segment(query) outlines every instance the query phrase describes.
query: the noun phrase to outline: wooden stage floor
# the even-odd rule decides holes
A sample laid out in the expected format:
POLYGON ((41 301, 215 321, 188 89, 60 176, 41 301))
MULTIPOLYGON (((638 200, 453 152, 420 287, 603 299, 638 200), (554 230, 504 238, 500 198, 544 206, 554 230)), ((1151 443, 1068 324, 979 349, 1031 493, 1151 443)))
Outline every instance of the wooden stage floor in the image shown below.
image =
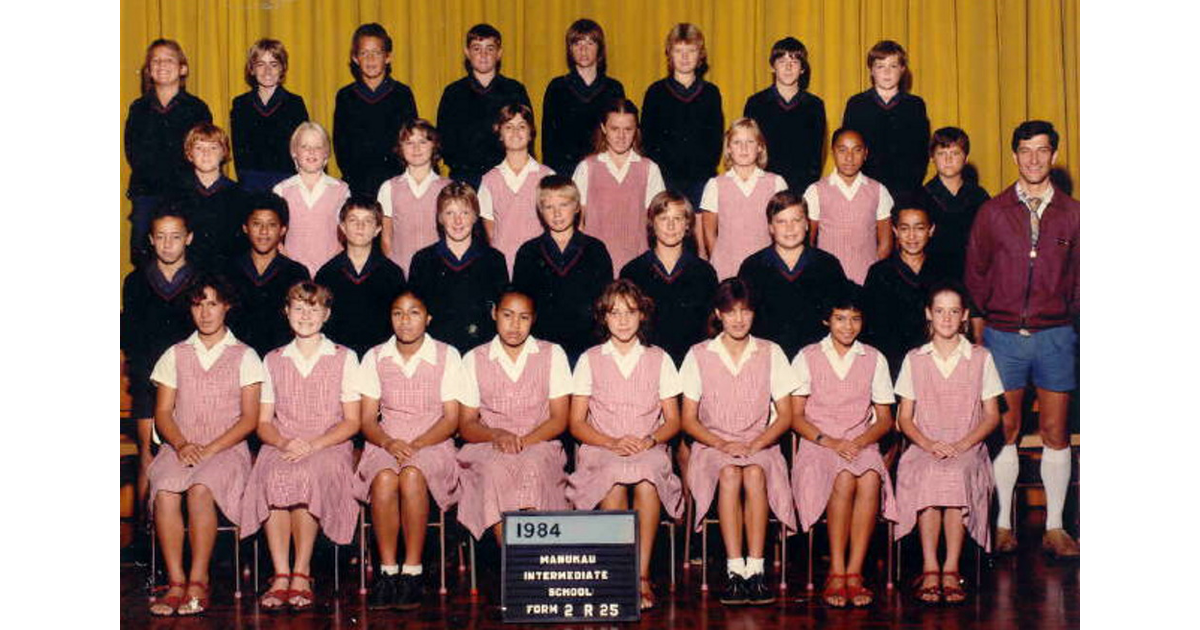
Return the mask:
MULTIPOLYGON (((626 627, 674 629, 794 630, 806 628, 1018 629, 1031 628, 1079 628, 1080 596, 1079 563, 1050 561, 1037 550, 1041 531, 1036 522, 1027 522, 1021 532, 1022 547, 1016 555, 984 559, 980 584, 968 604, 951 608, 929 608, 916 603, 909 597, 908 582, 919 567, 919 548, 912 544, 905 547, 904 580, 896 583, 896 590, 884 596, 881 544, 874 545, 869 560, 879 560, 875 576, 868 575, 868 582, 881 597, 871 608, 855 610, 829 610, 805 591, 805 536, 789 538, 788 593, 775 604, 761 607, 724 607, 717 600, 721 574, 710 570, 713 592, 701 595, 699 566, 681 572, 675 593, 668 592, 666 571, 654 577, 660 604, 638 623, 622 624, 626 627)), ((358 595, 358 570, 347 562, 346 555, 355 555, 355 546, 343 548, 340 595, 334 598, 331 574, 332 553, 319 547, 314 564, 319 581, 316 608, 301 614, 260 612, 249 580, 244 581, 244 599, 234 600, 230 581, 233 564, 225 553, 213 561, 214 599, 211 609, 202 617, 153 619, 148 613, 146 581, 148 569, 128 561, 121 564, 121 624, 123 628, 277 628, 292 629, 394 627, 418 629, 515 628, 543 628, 547 625, 512 625, 501 622, 494 576, 498 569, 480 570, 482 594, 473 600, 468 593, 468 574, 450 570, 450 596, 437 597, 436 573, 428 572, 427 603, 413 613, 367 611, 364 598, 358 595)), ((974 578, 974 553, 965 550, 963 568, 969 579, 974 578)), ((819 556, 816 569, 818 590, 825 571, 819 556)), ((577 629, 618 627, 618 625, 574 624, 577 629)), ((486 551, 481 552, 480 565, 494 566, 486 551)), ((269 573, 264 544, 261 569, 264 577, 269 573)), ((218 538, 218 551, 229 544, 224 533, 218 538)), ((724 566, 723 558, 710 557, 711 567, 724 566)), ((775 571, 767 570, 776 584, 775 571)))

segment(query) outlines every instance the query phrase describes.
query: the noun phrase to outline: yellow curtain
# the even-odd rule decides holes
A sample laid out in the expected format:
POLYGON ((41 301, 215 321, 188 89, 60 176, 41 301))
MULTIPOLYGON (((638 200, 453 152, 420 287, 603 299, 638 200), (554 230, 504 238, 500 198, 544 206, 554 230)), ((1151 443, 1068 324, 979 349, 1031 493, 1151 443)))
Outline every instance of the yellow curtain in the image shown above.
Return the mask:
MULTIPOLYGON (((1069 175, 1079 197, 1079 0, 814 0, 806 2, 752 0, 444 0, 123 0, 121 4, 121 125, 129 103, 139 95, 138 73, 148 43, 159 36, 179 40, 190 61, 188 89, 209 104, 217 124, 227 129, 231 99, 248 89, 243 78, 246 51, 257 38, 268 36, 283 40, 290 55, 287 88, 303 96, 313 119, 330 128, 336 89, 352 80, 348 69, 350 37, 360 23, 375 21, 385 25, 394 40, 393 75, 413 88, 420 116, 433 120, 443 87, 462 76, 463 37, 472 24, 488 21, 503 33, 502 72, 525 83, 539 117, 544 89, 552 78, 565 72, 564 33, 573 20, 586 16, 602 24, 607 38, 609 74, 623 82, 630 97, 639 105, 647 85, 665 75, 664 38, 673 23, 695 22, 705 34, 711 70, 706 78, 721 87, 727 123, 741 114, 746 98, 772 81, 767 59, 772 42, 791 34, 806 43, 812 66, 810 91, 824 99, 831 128, 839 125, 846 99, 869 85, 865 53, 878 39, 895 39, 908 50, 914 92, 925 99, 933 128, 950 125, 965 128, 972 140, 971 164, 978 170, 980 183, 994 195, 1017 177, 1009 146, 1011 131, 1021 120, 1039 118, 1053 122, 1060 133, 1059 164, 1069 175)), ((122 276, 128 272, 128 201, 121 195, 122 276)), ((121 193, 130 173, 121 153, 121 193)))

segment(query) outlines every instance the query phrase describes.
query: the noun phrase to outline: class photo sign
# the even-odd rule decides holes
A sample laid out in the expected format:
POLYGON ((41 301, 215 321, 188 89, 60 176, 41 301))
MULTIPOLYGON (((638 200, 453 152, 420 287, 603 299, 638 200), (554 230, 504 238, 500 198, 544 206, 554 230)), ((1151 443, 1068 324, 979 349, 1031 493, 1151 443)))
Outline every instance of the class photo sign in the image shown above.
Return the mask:
POLYGON ((555 623, 639 620, 637 514, 633 511, 570 511, 548 512, 527 511, 503 513, 502 578, 501 606, 504 622, 538 622, 555 623))

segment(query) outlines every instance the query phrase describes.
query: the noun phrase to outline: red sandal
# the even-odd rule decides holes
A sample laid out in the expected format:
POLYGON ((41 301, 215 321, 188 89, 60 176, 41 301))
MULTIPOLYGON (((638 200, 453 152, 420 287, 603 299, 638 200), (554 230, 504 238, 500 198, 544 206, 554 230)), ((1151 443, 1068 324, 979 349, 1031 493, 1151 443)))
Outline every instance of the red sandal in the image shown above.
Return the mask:
POLYGON ((959 605, 966 601, 967 597, 967 591, 960 586, 963 582, 961 575, 957 572, 944 572, 942 575, 941 585, 942 591, 942 601, 947 604, 954 605, 959 605), (949 585, 945 584, 945 577, 951 577, 955 583, 949 585), (951 595, 957 596, 957 599, 950 599, 951 595))
POLYGON ((920 603, 928 605, 935 605, 942 602, 943 596, 941 582, 941 573, 938 571, 927 571, 916 577, 912 585, 914 599, 920 603), (933 576, 937 578, 937 584, 934 586, 923 586, 925 577, 933 576), (933 600, 925 598, 930 595, 934 596, 933 600))
POLYGON ((199 597, 187 597, 184 603, 177 608, 177 614, 181 616, 188 616, 202 614, 210 606, 209 586, 207 583, 195 582, 189 582, 186 588, 197 587, 202 590, 203 595, 199 597))
POLYGON ((656 604, 655 598, 649 576, 640 576, 640 600, 639 607, 642 612, 653 608, 656 604))
POLYGON ((845 582, 846 576, 841 574, 828 574, 821 596, 824 603, 829 606, 835 608, 845 608, 849 603, 849 599, 846 593, 845 582), (831 588, 830 583, 836 579, 841 579, 844 585, 840 588, 831 588), (840 596, 843 600, 842 604, 836 604, 830 601, 831 598, 840 596))
POLYGON ((186 594, 187 583, 175 582, 171 582, 165 587, 165 591, 177 587, 185 590, 184 595, 180 596, 172 596, 168 595, 161 598, 157 598, 150 606, 150 612, 152 616, 168 617, 176 614, 179 607, 184 601, 186 594), (167 609, 162 612, 156 612, 156 606, 163 605, 167 609))
MULTIPOLYGON (((288 602, 291 592, 288 588, 276 589, 266 591, 259 599, 259 605, 260 609, 270 612, 275 612, 287 609, 289 605, 288 602), (280 603, 276 605, 267 605, 264 603, 268 598, 273 598, 280 603)), ((277 574, 268 579, 272 582, 279 579, 290 580, 292 574, 277 574)))
POLYGON ((845 586, 845 595, 848 605, 855 607, 863 607, 870 606, 874 601, 874 595, 871 590, 862 585, 863 575, 856 573, 854 574, 847 574, 844 576, 846 581, 845 586), (854 597, 866 596, 869 600, 862 604, 858 604, 854 603, 854 597), (852 578, 858 578, 859 585, 852 585, 849 583, 852 578))
POLYGON ((287 601, 292 610, 297 612, 311 609, 314 604, 314 595, 312 590, 312 586, 314 582, 312 577, 308 575, 300 573, 294 573, 290 575, 293 579, 298 578, 305 579, 309 584, 309 588, 305 589, 289 589, 289 595, 287 601), (301 604, 293 604, 292 600, 298 597, 303 598, 308 602, 301 604))

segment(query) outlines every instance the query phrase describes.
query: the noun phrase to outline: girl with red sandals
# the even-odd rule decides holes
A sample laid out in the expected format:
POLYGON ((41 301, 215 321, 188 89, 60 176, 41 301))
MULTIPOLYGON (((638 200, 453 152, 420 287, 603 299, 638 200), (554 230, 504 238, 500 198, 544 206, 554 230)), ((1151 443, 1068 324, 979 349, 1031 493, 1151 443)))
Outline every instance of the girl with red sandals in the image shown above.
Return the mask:
POLYGON ((898 414, 899 427, 912 443, 900 458, 897 476, 898 525, 895 534, 898 539, 918 526, 923 553, 923 572, 914 585, 914 597, 925 604, 957 604, 966 600, 958 565, 966 531, 986 550, 991 550, 987 515, 994 487, 992 469, 983 440, 1000 424, 998 396, 1005 392, 990 352, 981 346, 972 346, 961 333, 969 317, 963 289, 950 285, 933 286, 927 299, 926 315, 931 329, 931 342, 908 353, 899 373, 894 392, 901 397, 898 414), (940 564, 937 557, 940 536, 944 532, 946 543, 946 559, 940 564))
POLYGON ((831 569, 821 598, 833 608, 870 606, 875 596, 863 583, 862 569, 881 503, 884 519, 896 520, 892 483, 876 442, 892 429, 890 404, 895 402, 887 363, 881 352, 857 340, 863 324, 863 309, 858 286, 848 282, 827 297, 823 316, 830 333, 823 339, 800 350, 792 364, 801 385, 793 392, 793 426, 801 438, 792 473, 792 487, 802 528, 807 531, 825 514, 827 518, 831 569))
POLYGON ((156 616, 201 614, 209 606, 209 565, 217 531, 217 508, 236 524, 239 519, 239 504, 252 459, 245 440, 257 422, 263 366, 254 351, 236 339, 225 325, 225 316, 231 307, 233 290, 222 278, 201 277, 190 292, 191 314, 197 330, 185 340, 167 349, 155 366, 150 378, 158 387, 154 424, 164 443, 147 470, 154 523, 170 582, 166 595, 153 602, 149 611, 156 616), (189 574, 183 568, 184 523, 182 512, 186 501, 192 561, 189 574))
POLYGON ((275 572, 268 591, 259 599, 262 610, 305 610, 313 607, 313 580, 309 574, 312 550, 320 529, 337 545, 350 544, 357 522, 359 506, 353 494, 354 475, 350 439, 360 428, 360 396, 357 385, 358 362, 353 351, 329 341, 320 331, 330 315, 332 296, 327 288, 304 281, 289 289, 285 313, 296 338, 291 343, 266 354, 258 432, 263 444, 246 485, 242 502, 241 537, 251 536, 263 525, 275 572), (289 560, 290 545, 294 541, 294 559, 289 560))

